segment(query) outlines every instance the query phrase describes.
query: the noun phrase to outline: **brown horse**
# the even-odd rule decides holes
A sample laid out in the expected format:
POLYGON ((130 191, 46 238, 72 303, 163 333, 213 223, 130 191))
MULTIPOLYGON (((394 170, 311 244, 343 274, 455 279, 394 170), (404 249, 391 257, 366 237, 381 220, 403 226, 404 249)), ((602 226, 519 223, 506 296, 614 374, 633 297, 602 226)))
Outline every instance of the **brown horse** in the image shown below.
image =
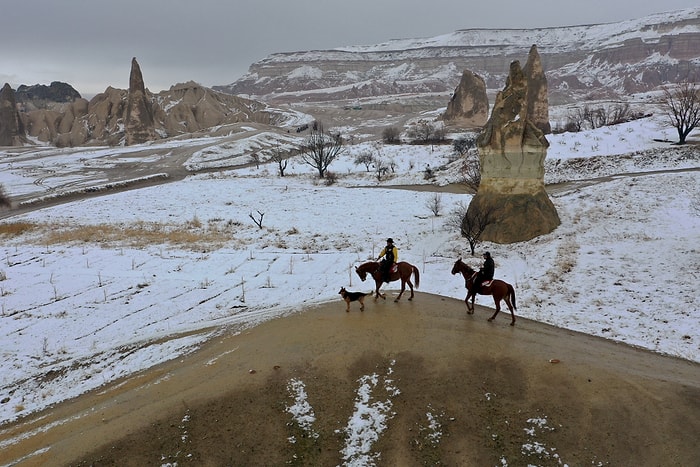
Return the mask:
MULTIPOLYGON (((504 300, 510 311, 512 318, 511 326, 515 324, 515 319, 514 310, 517 309, 515 292, 512 285, 494 278, 488 286, 482 286, 479 293, 482 295, 492 295, 495 303, 496 309, 495 313, 487 321, 492 321, 500 311, 500 301, 504 300)), ((468 314, 473 314, 474 310, 474 302, 476 294, 472 292, 474 278, 477 272, 459 258, 455 263, 451 272, 453 275, 459 273, 463 275, 468 292, 465 301, 467 308, 468 314), (469 302, 471 296, 471 307, 469 302)))
MULTIPOLYGON (((414 287, 411 281, 411 273, 415 278, 415 287, 418 288, 420 280, 419 269, 407 262, 398 262, 390 273, 388 282, 392 282, 401 279, 401 291, 395 300, 396 303, 401 297, 405 290, 405 285, 408 284, 410 288, 411 294, 408 300, 412 300, 414 296, 414 287)), ((358 275, 363 282, 369 273, 374 279, 376 284, 375 296, 375 300, 379 297, 386 299, 385 294, 380 294, 379 290, 384 281, 382 275, 379 262, 371 261, 363 264, 355 268, 358 275)))

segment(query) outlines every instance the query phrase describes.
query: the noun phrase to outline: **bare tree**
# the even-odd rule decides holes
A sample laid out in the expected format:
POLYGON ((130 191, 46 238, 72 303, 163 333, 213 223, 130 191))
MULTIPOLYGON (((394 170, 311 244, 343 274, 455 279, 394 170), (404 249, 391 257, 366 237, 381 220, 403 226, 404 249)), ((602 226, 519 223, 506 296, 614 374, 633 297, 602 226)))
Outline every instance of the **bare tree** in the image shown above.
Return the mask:
POLYGON ((374 158, 370 151, 361 151, 355 158, 354 163, 357 165, 363 164, 366 168, 366 171, 369 172, 374 162, 374 158))
POLYGON ((410 138, 424 144, 430 142, 435 132, 435 126, 431 123, 427 121, 421 120, 413 126, 407 131, 409 138, 410 138))
POLYGON ((481 242, 480 238, 487 226, 496 222, 495 212, 495 208, 491 207, 482 208, 472 207, 471 213, 469 210, 470 205, 464 202, 459 202, 449 216, 447 223, 448 227, 458 228, 462 236, 466 238, 469 244, 472 257, 475 253, 476 246, 481 242))
POLYGON ((664 95, 667 114, 671 123, 677 130, 679 138, 678 144, 685 144, 687 136, 700 124, 700 89, 697 83, 686 81, 674 89, 664 88, 664 95))
POLYGON ((400 142, 400 130, 395 127, 386 127, 382 132, 382 140, 386 143, 390 144, 394 144, 400 142))
POLYGON ((476 193, 477 192, 481 181, 481 172, 480 161, 477 153, 473 151, 466 153, 460 168, 460 183, 466 186, 471 192, 476 193))
POLYGON ((279 145, 272 149, 271 154, 271 159, 277 163, 279 173, 280 177, 284 177, 284 171, 286 170, 288 163, 288 159, 285 153, 280 149, 279 145))
POLYGON ((460 156, 464 156, 468 154, 472 149, 476 147, 476 135, 469 135, 467 136, 461 136, 453 141, 452 146, 455 153, 460 156))
POLYGON ((643 116, 642 114, 632 112, 630 105, 627 103, 617 103, 617 104, 592 108, 586 105, 582 108, 578 107, 570 111, 564 129, 571 132, 578 132, 585 128, 590 129, 595 129, 605 126, 614 125, 630 121, 643 116))
POLYGON ((322 124, 315 121, 309 136, 305 141, 300 148, 300 155, 303 162, 309 165, 317 170, 320 178, 324 178, 327 170, 330 165, 343 151, 343 141, 340 134, 333 134, 330 132, 325 132, 322 124))
POLYGON ((439 217, 443 207, 442 202, 442 198, 441 194, 436 192, 431 195, 426 201, 426 207, 432 212, 435 217, 439 217))
POLYGON ((383 176, 389 172, 390 168, 385 160, 379 156, 373 158, 373 163, 374 173, 378 181, 381 181, 383 176))

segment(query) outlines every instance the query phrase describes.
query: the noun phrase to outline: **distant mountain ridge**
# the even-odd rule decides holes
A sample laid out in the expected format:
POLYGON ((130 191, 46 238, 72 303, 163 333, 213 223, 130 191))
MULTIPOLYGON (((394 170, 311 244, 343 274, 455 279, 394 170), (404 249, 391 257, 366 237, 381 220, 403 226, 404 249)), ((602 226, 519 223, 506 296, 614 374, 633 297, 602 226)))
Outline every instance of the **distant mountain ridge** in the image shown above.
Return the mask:
POLYGON ((231 84, 212 87, 218 91, 246 96, 268 102, 311 101, 337 100, 406 93, 452 92, 458 84, 463 71, 467 69, 481 76, 490 90, 502 89, 511 61, 516 60, 524 61, 531 46, 535 44, 540 52, 550 88, 550 102, 556 103, 618 96, 651 90, 662 84, 697 78, 700 74, 700 6, 616 23, 531 29, 466 29, 430 38, 393 40, 377 45, 344 47, 327 50, 305 51, 273 54, 251 65, 247 74, 231 84))

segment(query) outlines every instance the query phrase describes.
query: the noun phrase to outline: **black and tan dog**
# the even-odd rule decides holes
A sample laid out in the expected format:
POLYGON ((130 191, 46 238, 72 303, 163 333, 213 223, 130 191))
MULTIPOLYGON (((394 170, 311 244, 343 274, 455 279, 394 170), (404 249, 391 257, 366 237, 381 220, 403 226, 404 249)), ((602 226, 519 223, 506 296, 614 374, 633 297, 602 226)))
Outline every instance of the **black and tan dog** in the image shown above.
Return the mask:
POLYGON ((365 296, 370 295, 369 293, 347 291, 344 287, 341 287, 339 293, 347 304, 346 312, 350 312, 350 303, 357 300, 360 304, 360 311, 364 311, 364 300, 365 296))

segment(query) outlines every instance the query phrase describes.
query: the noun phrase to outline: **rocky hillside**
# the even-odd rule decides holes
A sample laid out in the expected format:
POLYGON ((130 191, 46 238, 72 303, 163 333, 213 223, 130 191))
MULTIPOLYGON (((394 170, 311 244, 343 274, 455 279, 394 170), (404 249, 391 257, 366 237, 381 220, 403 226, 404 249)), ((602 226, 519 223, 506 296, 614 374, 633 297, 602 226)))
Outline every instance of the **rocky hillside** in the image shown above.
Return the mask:
POLYGON ((617 23, 536 29, 467 29, 431 38, 396 40, 370 46, 351 46, 336 49, 273 54, 251 65, 247 74, 232 84, 213 88, 223 92, 246 95, 267 102, 317 101, 358 98, 403 93, 453 92, 466 68, 483 78, 489 90, 502 89, 512 60, 524 60, 533 44, 537 45, 549 83, 550 103, 555 104, 578 100, 606 98, 651 90, 661 84, 681 81, 700 74, 700 6, 617 23))
MULTIPOLYGON (((96 95, 89 101, 80 97, 60 101, 53 98, 22 95, 19 115, 27 136, 33 140, 62 147, 95 144, 115 145, 124 143, 129 90, 108 87, 104 92, 96 95)), ((260 102, 214 91, 193 82, 173 85, 169 90, 154 94, 146 90, 145 94, 153 113, 152 128, 156 139, 191 134, 217 126, 245 122, 281 125, 288 116, 260 102)))

